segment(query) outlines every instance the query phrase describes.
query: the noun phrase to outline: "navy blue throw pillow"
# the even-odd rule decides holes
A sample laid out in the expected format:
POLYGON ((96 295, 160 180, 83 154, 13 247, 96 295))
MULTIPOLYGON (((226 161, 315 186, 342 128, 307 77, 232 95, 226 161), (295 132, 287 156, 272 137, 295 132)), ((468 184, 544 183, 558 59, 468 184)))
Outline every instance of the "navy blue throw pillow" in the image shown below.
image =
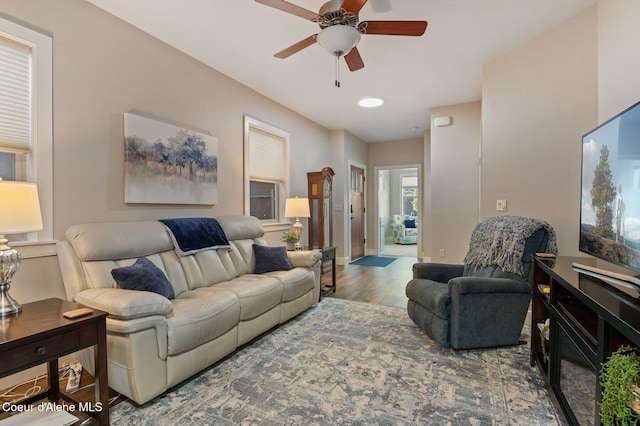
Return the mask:
POLYGON ((172 300, 175 296, 173 289, 165 274, 152 262, 144 257, 140 257, 133 265, 125 267, 115 268, 111 270, 111 274, 118 286, 123 289, 137 290, 153 292, 172 300))
POLYGON ((253 246, 255 261, 254 273, 259 274, 267 272, 287 270, 291 270, 292 268, 288 258, 286 246, 278 246, 270 247, 253 244, 253 246))
POLYGON ((405 219, 405 228, 416 228, 416 226, 415 219, 405 219))

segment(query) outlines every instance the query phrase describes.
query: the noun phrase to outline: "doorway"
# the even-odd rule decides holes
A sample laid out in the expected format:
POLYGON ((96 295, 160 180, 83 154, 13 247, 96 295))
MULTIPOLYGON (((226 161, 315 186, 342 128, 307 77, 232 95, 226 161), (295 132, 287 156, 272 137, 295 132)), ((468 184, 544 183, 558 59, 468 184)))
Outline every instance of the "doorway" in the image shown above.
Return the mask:
POLYGON ((365 173, 364 169, 354 165, 350 165, 350 207, 349 207, 351 234, 351 249, 350 253, 352 261, 365 256, 365 202, 364 191, 365 173))
POLYGON ((421 231, 420 226, 420 208, 421 202, 420 171, 418 166, 400 166, 398 167, 376 167, 376 179, 377 217, 379 228, 377 243, 378 253, 382 255, 418 258, 421 231))

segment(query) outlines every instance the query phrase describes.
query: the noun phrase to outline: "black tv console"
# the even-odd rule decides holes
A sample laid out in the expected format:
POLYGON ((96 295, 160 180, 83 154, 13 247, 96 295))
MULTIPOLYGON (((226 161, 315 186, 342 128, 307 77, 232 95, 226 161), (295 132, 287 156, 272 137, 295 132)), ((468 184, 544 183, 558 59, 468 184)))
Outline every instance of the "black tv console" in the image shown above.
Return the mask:
POLYGON ((602 391, 599 378, 600 367, 616 349, 623 345, 640 347, 640 305, 639 294, 633 290, 574 270, 571 265, 575 262, 584 263, 586 258, 560 257, 554 260, 535 257, 532 276, 532 316, 530 356, 531 365, 538 365, 558 405, 570 425, 600 425, 599 406, 602 391), (549 331, 548 335, 543 324, 548 319, 549 331))

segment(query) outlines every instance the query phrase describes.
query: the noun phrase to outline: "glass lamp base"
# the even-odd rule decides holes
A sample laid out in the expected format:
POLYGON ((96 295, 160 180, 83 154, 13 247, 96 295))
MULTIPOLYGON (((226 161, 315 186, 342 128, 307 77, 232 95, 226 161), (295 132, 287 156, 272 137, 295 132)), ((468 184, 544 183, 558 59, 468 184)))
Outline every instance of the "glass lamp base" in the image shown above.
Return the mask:
POLYGON ((0 284, 0 317, 12 315, 17 313, 21 311, 22 309, 21 305, 10 296, 8 291, 10 286, 9 284, 0 284))
POLYGON ((7 245, 7 241, 4 235, 0 235, 0 317, 11 315, 20 312, 22 308, 20 304, 12 298, 9 294, 10 285, 12 276, 18 269, 21 263, 22 258, 19 252, 7 245))

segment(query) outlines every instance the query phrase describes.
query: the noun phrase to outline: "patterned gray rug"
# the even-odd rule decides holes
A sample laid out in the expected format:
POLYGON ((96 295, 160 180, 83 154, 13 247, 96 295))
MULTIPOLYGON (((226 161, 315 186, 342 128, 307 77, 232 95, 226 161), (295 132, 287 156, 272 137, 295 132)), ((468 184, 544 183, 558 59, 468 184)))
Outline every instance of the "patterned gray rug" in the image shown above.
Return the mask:
POLYGON ((455 351, 442 348, 426 337, 409 319, 405 310, 331 298, 325 298, 317 305, 286 324, 257 339, 218 364, 141 407, 126 401, 111 408, 111 420, 113 425, 183 425, 187 424, 234 425, 414 425, 554 425, 560 423, 538 371, 529 366, 528 345, 487 350, 455 351))

